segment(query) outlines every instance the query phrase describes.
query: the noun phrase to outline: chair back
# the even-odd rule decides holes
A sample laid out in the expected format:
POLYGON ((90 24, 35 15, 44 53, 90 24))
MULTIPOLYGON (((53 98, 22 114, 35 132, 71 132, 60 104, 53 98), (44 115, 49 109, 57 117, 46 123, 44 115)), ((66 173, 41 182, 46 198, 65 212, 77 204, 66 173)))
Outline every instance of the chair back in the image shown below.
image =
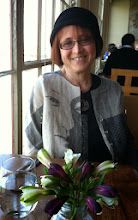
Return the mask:
POLYGON ((122 87, 124 94, 125 95, 138 94, 138 87, 134 86, 132 86, 132 79, 135 78, 133 77, 138 78, 138 70, 122 69, 117 69, 113 68, 111 71, 111 79, 117 81, 118 81, 118 77, 120 76, 124 76, 125 80, 124 81, 124 85, 122 87))
POLYGON ((128 126, 130 130, 134 137, 135 141, 135 144, 138 148, 138 96, 133 95, 135 96, 129 95, 131 96, 124 96, 124 104, 126 111, 127 116, 127 120, 128 126))

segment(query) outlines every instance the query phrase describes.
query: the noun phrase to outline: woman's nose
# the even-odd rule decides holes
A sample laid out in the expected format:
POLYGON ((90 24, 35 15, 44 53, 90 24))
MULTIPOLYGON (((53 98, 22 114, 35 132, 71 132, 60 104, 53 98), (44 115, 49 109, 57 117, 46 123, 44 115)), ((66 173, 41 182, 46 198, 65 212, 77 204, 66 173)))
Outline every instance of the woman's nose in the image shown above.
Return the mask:
POLYGON ((80 51, 83 47, 82 45, 81 47, 81 43, 80 45, 78 41, 75 41, 74 47, 71 49, 75 51, 80 51))

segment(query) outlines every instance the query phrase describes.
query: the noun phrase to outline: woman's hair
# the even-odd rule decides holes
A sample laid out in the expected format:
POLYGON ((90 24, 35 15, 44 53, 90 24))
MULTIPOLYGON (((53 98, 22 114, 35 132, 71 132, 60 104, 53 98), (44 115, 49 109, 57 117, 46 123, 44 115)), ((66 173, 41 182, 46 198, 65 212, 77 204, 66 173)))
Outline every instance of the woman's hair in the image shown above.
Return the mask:
POLYGON ((51 57, 52 63, 58 65, 59 67, 63 65, 62 58, 61 60, 61 55, 60 51, 59 44, 58 34, 57 34, 54 39, 51 50, 51 57))

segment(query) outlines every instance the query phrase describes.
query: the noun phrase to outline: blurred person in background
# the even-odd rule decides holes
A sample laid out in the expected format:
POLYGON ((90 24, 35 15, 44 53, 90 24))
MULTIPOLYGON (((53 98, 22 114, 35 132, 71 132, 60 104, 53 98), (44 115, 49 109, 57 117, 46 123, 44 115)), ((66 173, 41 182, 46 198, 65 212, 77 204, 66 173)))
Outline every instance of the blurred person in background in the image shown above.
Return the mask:
MULTIPOLYGON (((136 50, 135 49, 135 37, 133 34, 129 33, 126 33, 122 38, 121 42, 122 46, 109 56, 105 64, 103 71, 103 75, 110 78, 111 74, 111 70, 112 68, 127 69, 138 69, 138 51, 136 50)), ((133 87, 134 86, 138 86, 138 78, 134 78, 132 82, 133 87)), ((121 85, 123 84, 123 80, 121 76, 119 81, 121 85)))
POLYGON ((108 43, 108 47, 107 52, 106 50, 103 56, 103 59, 102 59, 105 63, 107 61, 108 57, 108 55, 109 57, 111 53, 115 51, 116 51, 117 47, 114 43, 110 43, 109 45, 108 43))

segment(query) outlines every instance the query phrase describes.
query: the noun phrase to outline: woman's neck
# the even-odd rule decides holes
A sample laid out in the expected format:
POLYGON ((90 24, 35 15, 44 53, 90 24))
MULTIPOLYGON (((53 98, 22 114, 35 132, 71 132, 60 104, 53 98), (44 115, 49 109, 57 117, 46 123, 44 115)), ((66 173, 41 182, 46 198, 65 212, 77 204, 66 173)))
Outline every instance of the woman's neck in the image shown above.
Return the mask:
POLYGON ((67 72, 64 70, 62 70, 62 73, 63 75, 66 79, 67 80, 72 84, 76 86, 80 87, 80 89, 82 92, 86 92, 89 91, 92 85, 92 75, 89 71, 89 73, 78 73, 72 74, 74 73, 67 72))

